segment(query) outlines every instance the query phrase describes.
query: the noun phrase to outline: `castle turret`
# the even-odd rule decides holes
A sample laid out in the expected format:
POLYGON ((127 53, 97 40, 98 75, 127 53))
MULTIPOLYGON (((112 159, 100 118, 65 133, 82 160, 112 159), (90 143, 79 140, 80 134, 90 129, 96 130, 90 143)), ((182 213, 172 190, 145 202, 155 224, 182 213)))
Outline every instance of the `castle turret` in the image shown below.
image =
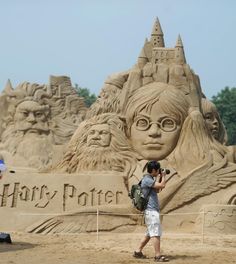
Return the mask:
POLYGON ((163 37, 164 35, 162 31, 160 23, 157 17, 156 20, 154 24, 151 36, 151 42, 154 48, 155 47, 163 47, 165 46, 164 41, 164 37, 163 37))
POLYGON ((185 55, 184 53, 184 49, 181 37, 180 36, 179 34, 178 36, 175 48, 175 62, 179 64, 183 64, 186 63, 185 55))
POLYGON ((143 47, 138 58, 138 64, 141 68, 142 67, 148 62, 147 52, 148 46, 148 40, 146 39, 143 47))

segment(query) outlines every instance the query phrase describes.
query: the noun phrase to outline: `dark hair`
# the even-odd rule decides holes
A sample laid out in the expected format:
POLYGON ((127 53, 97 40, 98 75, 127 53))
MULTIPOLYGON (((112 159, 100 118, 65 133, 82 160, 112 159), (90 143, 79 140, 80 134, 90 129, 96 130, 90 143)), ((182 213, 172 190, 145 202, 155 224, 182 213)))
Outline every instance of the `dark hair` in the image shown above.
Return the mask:
POLYGON ((147 164, 147 172, 150 173, 151 173, 154 168, 156 171, 160 169, 160 163, 154 160, 150 161, 148 161, 147 164))

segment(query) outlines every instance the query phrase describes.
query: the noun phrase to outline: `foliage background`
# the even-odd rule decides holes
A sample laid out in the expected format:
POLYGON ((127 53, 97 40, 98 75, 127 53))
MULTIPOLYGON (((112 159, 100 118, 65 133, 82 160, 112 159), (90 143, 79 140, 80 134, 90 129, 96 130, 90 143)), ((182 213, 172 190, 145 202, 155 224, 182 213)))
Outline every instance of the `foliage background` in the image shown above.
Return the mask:
POLYGON ((76 89, 79 96, 84 98, 86 106, 89 107, 95 102, 97 98, 95 94, 90 92, 91 91, 87 88, 83 88, 78 86, 80 85, 76 84, 75 85, 75 89, 76 89))
POLYGON ((217 95, 212 97, 212 101, 216 106, 222 120, 226 128, 228 136, 228 145, 235 145, 236 143, 236 87, 229 88, 227 85, 223 90, 220 91, 217 95))

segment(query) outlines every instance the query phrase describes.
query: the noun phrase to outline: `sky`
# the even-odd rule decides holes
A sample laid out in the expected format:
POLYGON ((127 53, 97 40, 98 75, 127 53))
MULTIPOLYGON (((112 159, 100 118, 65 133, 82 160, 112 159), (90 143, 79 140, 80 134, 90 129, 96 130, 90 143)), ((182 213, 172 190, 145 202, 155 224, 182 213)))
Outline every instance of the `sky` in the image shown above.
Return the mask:
POLYGON ((110 74, 127 70, 135 64, 146 37, 150 37, 154 20, 158 17, 160 21, 164 35, 166 47, 174 47, 179 33, 184 45, 187 62, 194 71, 200 78, 203 91, 209 99, 216 94, 226 86, 236 87, 236 34, 235 30, 236 24, 236 0, 230 0, 82 0, 0 0, 0 90, 4 89, 7 79, 11 80, 13 87, 24 81, 35 82, 40 84, 47 83, 50 75, 66 75, 70 77, 73 84, 77 83, 81 87, 85 87, 97 95, 102 87, 105 80, 110 74))

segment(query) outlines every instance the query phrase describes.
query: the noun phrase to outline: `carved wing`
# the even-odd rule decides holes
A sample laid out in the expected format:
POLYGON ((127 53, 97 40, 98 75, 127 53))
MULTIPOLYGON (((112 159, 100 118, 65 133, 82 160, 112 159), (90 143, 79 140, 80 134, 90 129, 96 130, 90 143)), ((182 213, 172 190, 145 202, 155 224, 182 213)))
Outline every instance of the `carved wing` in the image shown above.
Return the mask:
POLYGON ((33 225, 27 228, 27 232, 32 233, 43 233, 41 234, 58 233, 65 232, 70 233, 85 232, 88 230, 96 231, 96 215, 87 215, 89 216, 83 215, 78 216, 74 215, 60 215, 52 218, 49 218, 36 223, 33 225))
POLYGON ((216 164, 211 166, 212 162, 212 159, 207 162, 200 168, 194 171, 190 174, 178 184, 174 192, 170 196, 163 209, 164 212, 169 212, 193 201, 203 196, 205 196, 224 188, 236 182, 236 164, 228 163, 226 157, 216 164))
POLYGON ((135 226, 142 215, 137 216, 132 214, 132 207, 123 206, 125 207, 113 206, 109 205, 110 206, 105 207, 99 211, 99 224, 97 221, 97 213, 96 209, 85 209, 75 213, 58 215, 54 217, 42 219, 28 227, 26 231, 30 233, 39 233, 43 234, 56 233, 71 233, 94 232, 97 230, 97 224, 100 231, 111 231, 122 227, 123 229, 126 225, 130 231, 131 226, 135 226))

